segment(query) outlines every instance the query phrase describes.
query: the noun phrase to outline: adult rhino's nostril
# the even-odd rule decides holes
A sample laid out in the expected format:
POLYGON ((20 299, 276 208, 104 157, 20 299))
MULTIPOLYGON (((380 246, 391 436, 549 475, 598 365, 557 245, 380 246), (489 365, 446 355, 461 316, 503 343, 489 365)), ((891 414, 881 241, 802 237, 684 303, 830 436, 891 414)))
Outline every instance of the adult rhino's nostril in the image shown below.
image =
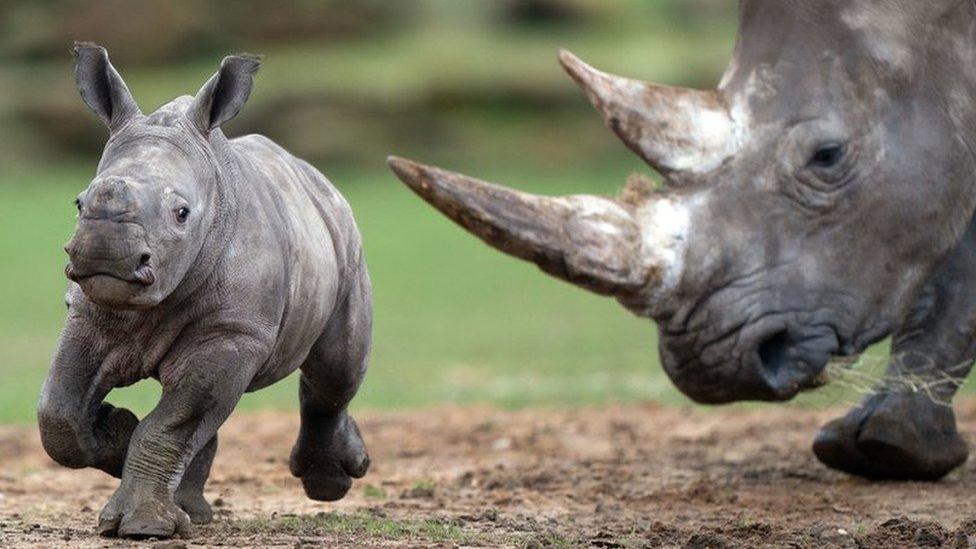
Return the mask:
POLYGON ((151 255, 149 254, 142 254, 140 257, 140 266, 142 266, 148 264, 151 259, 151 255))
POLYGON ((762 366, 766 373, 769 379, 775 379, 789 363, 789 348, 790 338, 787 330, 782 330, 772 335, 763 342, 758 349, 758 353, 762 366))

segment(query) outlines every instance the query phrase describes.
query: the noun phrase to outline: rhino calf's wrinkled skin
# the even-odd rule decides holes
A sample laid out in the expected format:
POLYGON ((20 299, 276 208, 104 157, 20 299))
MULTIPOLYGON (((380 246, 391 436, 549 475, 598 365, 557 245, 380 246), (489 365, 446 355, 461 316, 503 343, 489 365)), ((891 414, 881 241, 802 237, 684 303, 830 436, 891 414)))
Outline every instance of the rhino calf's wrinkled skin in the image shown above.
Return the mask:
POLYGON ((413 191, 469 231, 501 251, 538 264, 546 273, 619 300, 628 310, 657 321, 662 366, 680 390, 699 402, 717 404, 740 400, 784 400, 822 384, 829 357, 851 355, 892 334, 894 345, 887 379, 851 414, 826 426, 814 442, 815 455, 832 468, 873 478, 939 479, 965 461, 969 450, 958 432, 950 401, 976 358, 976 161, 976 3, 969 0, 741 0, 739 34, 731 64, 715 90, 692 90, 654 84, 601 72, 565 51, 559 59, 570 76, 581 87, 614 133, 664 178, 664 189, 629 186, 618 199, 593 196, 539 197, 404 159, 390 158, 391 168, 413 191))
POLYGON ((95 467, 121 479, 121 484, 100 513, 98 528, 102 534, 134 537, 188 535, 191 523, 207 523, 212 513, 202 494, 217 447, 217 431, 244 393, 266 387, 300 368, 301 427, 289 464, 310 498, 328 501, 344 497, 353 479, 364 475, 370 462, 357 426, 346 410, 365 374, 371 342, 371 291, 359 233, 348 204, 318 171, 260 135, 226 139, 219 126, 236 115, 248 99, 259 60, 246 56, 230 56, 194 97, 179 97, 148 116, 142 113, 102 47, 91 44, 75 44, 76 76, 83 100, 109 126, 110 136, 92 183, 77 197, 78 224, 67 246, 68 317, 39 402, 38 417, 43 446, 53 459, 70 468, 95 467), (140 422, 130 411, 102 402, 111 389, 153 377, 163 386, 158 406, 140 422))

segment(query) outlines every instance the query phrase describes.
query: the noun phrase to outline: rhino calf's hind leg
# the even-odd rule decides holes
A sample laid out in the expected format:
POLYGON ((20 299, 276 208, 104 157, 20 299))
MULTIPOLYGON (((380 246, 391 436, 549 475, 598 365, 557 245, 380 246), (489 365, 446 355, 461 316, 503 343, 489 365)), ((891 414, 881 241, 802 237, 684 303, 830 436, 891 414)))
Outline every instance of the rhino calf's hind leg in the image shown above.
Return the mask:
POLYGON ((307 496, 313 500, 334 501, 342 498, 351 487, 353 478, 361 478, 367 471, 370 461, 357 425, 347 411, 347 405, 358 390, 366 370, 370 346, 372 318, 371 314, 369 281, 365 277, 356 282, 343 303, 333 316, 326 330, 315 344, 301 369, 300 394, 301 425, 299 435, 290 457, 290 469, 293 475, 300 478, 307 496))

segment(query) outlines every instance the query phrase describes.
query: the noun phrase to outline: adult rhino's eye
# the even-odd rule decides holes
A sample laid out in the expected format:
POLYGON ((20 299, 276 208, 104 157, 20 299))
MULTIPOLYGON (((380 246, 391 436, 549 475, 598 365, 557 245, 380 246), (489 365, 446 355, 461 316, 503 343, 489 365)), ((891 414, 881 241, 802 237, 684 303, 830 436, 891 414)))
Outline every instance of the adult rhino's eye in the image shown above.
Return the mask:
POLYGON ((179 208, 176 212, 176 218, 179 223, 183 223, 186 221, 190 211, 186 206, 179 208))
POLYGON ((844 145, 839 143, 831 143, 820 146, 808 162, 808 167, 823 169, 834 167, 841 162, 845 154, 846 150, 844 145))

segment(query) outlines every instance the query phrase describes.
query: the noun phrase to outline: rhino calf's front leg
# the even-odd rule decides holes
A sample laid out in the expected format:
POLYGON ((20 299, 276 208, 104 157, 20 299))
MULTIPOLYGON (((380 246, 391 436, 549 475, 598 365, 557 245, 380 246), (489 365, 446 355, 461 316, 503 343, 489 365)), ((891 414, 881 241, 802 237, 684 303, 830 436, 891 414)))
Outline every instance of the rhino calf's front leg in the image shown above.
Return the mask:
POLYGON ((211 507, 204 497, 204 490, 218 446, 218 438, 215 434, 212 439, 200 450, 195 455, 184 473, 182 480, 174 495, 174 501, 189 517, 193 524, 206 524, 212 521, 213 515, 211 507))
MULTIPOLYGON (((38 408, 38 421, 42 444, 49 456, 62 465, 74 468, 92 467, 103 471, 117 478, 121 478, 131 437, 140 421, 128 410, 102 401, 117 384, 118 377, 107 372, 118 366, 91 352, 91 345, 86 345, 84 337, 77 337, 88 329, 83 322, 66 329, 43 387, 38 408)), ((217 446, 216 435, 213 440, 196 455, 188 468, 176 493, 176 502, 197 525, 209 522, 213 516, 203 496, 203 490, 217 446)))
MULTIPOLYGON (((190 466, 201 451, 215 450, 215 433, 236 405, 266 353, 264 346, 246 337, 238 337, 215 344, 202 339, 198 348, 180 353, 178 361, 161 372, 163 394, 157 406, 137 427, 130 442, 120 485, 100 514, 98 530, 103 535, 116 534, 123 537, 167 537, 177 534, 187 537, 190 533, 190 517, 177 503, 178 496, 182 499, 186 494, 176 492, 186 475, 201 475, 190 466)), ((202 493, 202 480, 198 488, 202 493)))
POLYGON ((103 371, 103 358, 92 351, 84 336, 87 326, 83 323, 76 325, 69 323, 62 336, 50 370, 43 386, 38 407, 38 421, 42 444, 50 457, 62 465, 73 468, 92 467, 101 470, 120 478, 131 435, 138 423, 138 418, 128 410, 102 402, 116 383, 103 371))

